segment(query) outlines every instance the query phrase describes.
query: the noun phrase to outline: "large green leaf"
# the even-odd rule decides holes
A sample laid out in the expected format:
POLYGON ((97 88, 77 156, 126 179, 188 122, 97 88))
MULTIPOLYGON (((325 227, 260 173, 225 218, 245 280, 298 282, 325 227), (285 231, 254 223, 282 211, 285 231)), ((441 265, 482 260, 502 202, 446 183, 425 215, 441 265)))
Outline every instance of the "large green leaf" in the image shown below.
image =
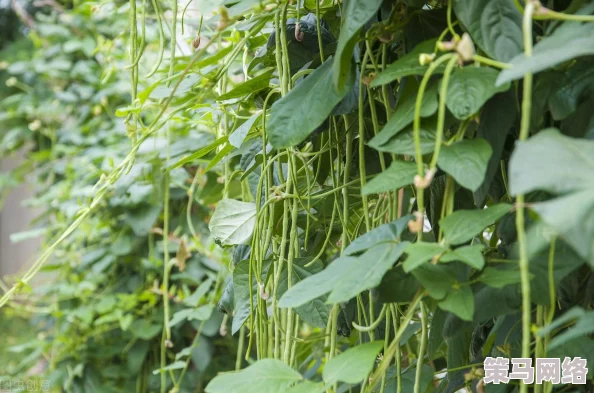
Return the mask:
POLYGON ((446 217, 439 222, 444 235, 444 241, 449 244, 456 245, 469 241, 487 227, 493 224, 511 210, 512 205, 506 204, 497 204, 487 209, 467 210, 459 210, 446 217))
POLYGON ((408 215, 387 224, 383 224, 353 240, 346 248, 344 252, 347 255, 356 254, 367 250, 381 243, 398 242, 408 223, 413 217, 412 215, 408 215))
MULTIPOLYGON (((243 260, 236 265, 234 270, 232 279, 233 291, 233 306, 232 335, 238 331, 248 318, 252 310, 250 302, 250 294, 249 279, 250 265, 249 260, 243 260)), ((251 290, 252 296, 252 303, 256 306, 259 290, 258 283, 252 270, 252 286, 251 290)), ((267 277, 270 266, 270 260, 265 260, 263 265, 261 281, 265 282, 267 277)))
POLYGON ((362 189, 362 194, 365 195, 390 191, 395 190, 413 183, 414 178, 417 173, 417 168, 415 162, 394 160, 391 164, 390 167, 385 170, 365 184, 362 189))
POLYGON ((229 144, 237 148, 240 148, 249 132, 250 132, 256 122, 261 118, 262 114, 260 111, 252 116, 238 127, 233 132, 228 138, 229 144))
POLYGON ((359 257, 359 262, 353 266, 348 270, 344 270, 336 282, 328 299, 328 303, 338 303, 345 302, 364 291, 378 286, 386 272, 390 269, 402 254, 408 243, 404 242, 402 243, 382 243, 368 250, 359 257))
POLYGON ((336 282, 342 274, 350 269, 360 262, 358 258, 348 256, 346 257, 341 257, 332 262, 320 273, 313 275, 291 287, 281 298, 279 302, 279 307, 286 308, 288 307, 293 308, 298 307, 319 297, 329 292, 333 289, 336 282))
MULTIPOLYGON (((295 311, 304 322, 316 327, 324 328, 328 321, 328 317, 330 308, 325 302, 325 298, 321 297, 313 300, 300 306, 295 308, 295 311)), ((323 270, 323 264, 318 261, 314 262, 311 266, 306 266, 311 262, 311 258, 299 258, 292 262, 292 286, 301 281, 323 270)), ((287 269, 283 269, 277 289, 277 296, 280 298, 288 289, 288 278, 287 269)))
POLYGON ((281 298, 279 307, 298 307, 329 292, 328 303, 338 303, 347 301, 363 291, 378 286, 386 272, 390 269, 402 254, 408 242, 383 242, 369 249, 358 257, 344 256, 331 263, 326 269, 299 282, 288 290, 281 298))
POLYGON ((274 69, 270 69, 253 78, 246 81, 236 86, 231 90, 217 97, 217 101, 224 101, 243 97, 249 94, 256 93, 269 87, 269 83, 274 69))
POLYGON ((305 380, 300 383, 296 384, 285 391, 287 393, 324 393, 326 390, 324 383, 317 383, 305 380))
POLYGON ((492 150, 488 142, 483 139, 478 138, 470 140, 465 140, 449 145, 442 147, 438 160, 439 167, 449 174, 462 186, 469 189, 474 192, 480 187, 484 180, 487 167, 492 150))
POLYGON ((575 338, 585 337, 594 332, 594 311, 585 311, 582 307, 576 306, 565 313, 560 317, 556 318, 552 323, 539 330, 537 334, 542 337, 555 331, 555 330, 568 325, 568 323, 576 322, 571 328, 564 331, 560 334, 553 338, 549 345, 551 349, 558 347, 575 338))
POLYGON ((443 310, 451 312, 463 320, 468 321, 473 321, 475 303, 472 291, 470 287, 466 285, 451 288, 450 289, 445 299, 438 302, 438 306, 443 310))
POLYGON ((572 138, 563 135, 555 129, 547 129, 540 132, 526 141, 518 142, 510 160, 509 182, 510 192, 513 195, 521 194, 536 190, 543 190, 553 193, 561 194, 581 190, 594 190, 592 182, 594 175, 594 141, 572 138))
POLYGON ((448 84, 446 102, 447 107, 454 116, 459 119, 467 119, 477 113, 487 100, 497 93, 507 90, 510 84, 502 84, 497 88, 495 83, 498 74, 494 69, 486 67, 481 67, 467 66, 453 72, 448 84))
POLYGON ((279 360, 271 359, 262 359, 243 370, 238 372, 221 374, 212 379, 205 389, 205 393, 276 393, 286 391, 293 384, 303 379, 301 375, 279 360))
POLYGON ((492 267, 488 267, 480 274, 479 281, 484 283, 489 286, 495 288, 502 288, 508 285, 515 284, 519 283, 521 281, 520 274, 518 270, 503 269, 499 269, 492 267))
MULTIPOLYGON (((402 265, 399 264, 386 273, 377 289, 379 296, 379 301, 383 303, 404 303, 412 300, 419 287, 418 283, 414 276, 408 274, 403 271, 402 265)), ((421 269, 418 267, 413 273, 421 269)))
POLYGON ((270 112, 270 118, 266 130, 271 144, 277 148, 286 148, 299 144, 309 136, 316 128, 320 126, 331 113, 333 109, 352 88, 354 83, 354 72, 351 72, 350 76, 338 91, 332 84, 332 65, 335 59, 330 59, 299 83, 285 96, 273 105, 270 112))
POLYGON ((555 232, 562 235, 571 246, 584 258, 594 265, 594 201, 594 186, 591 179, 594 175, 594 141, 571 138, 563 135, 553 128, 542 131, 527 141, 519 142, 510 161, 510 193, 514 195, 537 190, 544 190, 553 193, 567 195, 545 202, 535 203, 532 207, 555 232))
POLYGON ((570 68, 565 74, 560 86, 553 90, 549 98, 549 106, 553 120, 563 120, 573 113, 584 100, 587 97, 594 91, 594 63, 590 61, 588 62, 580 62, 570 68))
POLYGON ((256 220, 256 205, 253 203, 239 201, 231 199, 223 199, 218 204, 209 224, 209 228, 213 236, 223 245, 231 245, 244 244, 248 243, 251 238, 256 220))
POLYGON ((456 277, 450 267, 439 264, 436 265, 427 263, 418 267, 412 271, 412 275, 418 280, 432 298, 439 300, 444 299, 448 292, 456 283, 456 277))
POLYGON ((187 320, 190 321, 195 320, 199 320, 203 321, 209 319, 212 313, 214 306, 210 304, 199 307, 195 309, 190 308, 181 310, 175 313, 172 317, 169 323, 169 326, 172 327, 183 321, 187 320))
POLYGON ((419 242, 408 244, 405 251, 407 255, 407 257, 403 265, 404 272, 409 272, 429 261, 434 257, 445 252, 447 249, 443 246, 436 243, 419 242))
POLYGON ((506 62, 523 50, 522 35, 522 15, 516 7, 513 0, 454 0, 453 4, 456 15, 478 46, 482 49, 491 57, 501 61, 506 62))
POLYGON ((356 384, 362 382, 372 370, 377 354, 384 345, 383 341, 375 341, 370 343, 360 344, 331 359, 324 368, 323 373, 323 378, 326 384, 333 384, 337 382, 343 382, 351 384, 356 384))
MULTIPOLYGON (((415 146, 413 125, 411 124, 392 137, 386 142, 380 145, 374 143, 369 145, 379 151, 404 155, 415 155, 415 146)), ((422 154, 426 154, 432 152, 435 147, 435 138, 436 120, 435 116, 430 118, 422 119, 419 135, 420 135, 420 145, 422 154)))
POLYGON ((474 269, 481 270, 484 266, 485 261, 482 252, 484 246, 480 244, 475 245, 467 246, 458 248, 454 250, 449 251, 440 258, 440 262, 448 263, 447 262, 459 261, 468 265, 474 268, 474 269))
MULTIPOLYGON (((427 70, 429 66, 420 64, 419 59, 420 54, 425 53, 433 53, 435 49, 437 39, 430 39, 415 46, 413 50, 386 67, 383 71, 376 75, 371 83, 371 87, 377 87, 391 82, 406 76, 419 75, 423 75, 427 70)), ((434 72, 434 74, 443 73, 445 66, 441 64, 434 72)))
POLYGON ((545 222, 553 228, 555 232, 559 234, 574 248, 577 253, 588 261, 592 267, 594 264, 594 186, 592 188, 574 193, 548 201, 534 204, 532 207, 542 218, 545 222))
MULTIPOLYGON (((415 105, 419 86, 416 80, 412 78, 408 78, 402 83, 403 87, 398 102, 395 113, 391 117, 387 124, 382 129, 369 143, 368 145, 377 149, 382 145, 385 144, 393 137, 414 121, 415 105)), ((438 83, 431 83, 424 93, 420 113, 421 117, 427 117, 433 115, 436 111, 438 106, 437 91, 438 83)))
POLYGON ((382 0, 350 0, 344 4, 342 22, 335 56, 336 60, 333 65, 334 70, 333 74, 334 86, 336 90, 342 91, 348 83, 349 75, 351 71, 351 61, 352 55, 357 39, 358 32, 377 12, 382 3, 382 0))
MULTIPOLYGON (((484 105, 480 115, 480 120, 476 136, 485 139, 490 145, 493 152, 489 160, 483 183, 474 193, 474 202, 477 207, 483 207, 486 199, 487 195, 493 196, 491 192, 495 177, 501 167, 501 160, 505 142, 512 126, 515 122, 518 111, 516 104, 516 99, 514 90, 510 88, 507 92, 498 94, 493 97, 484 105)), ((498 203, 498 198, 494 198, 498 203)))
POLYGON ((532 56, 527 57, 523 54, 518 55, 511 60, 512 68, 504 69, 499 75, 497 79, 497 84, 502 85, 508 82, 522 78, 527 72, 536 73, 547 69, 577 57, 594 54, 594 42, 591 38, 594 34, 594 23, 568 22, 564 22, 561 26, 556 29, 551 35, 544 38, 535 45, 532 56))

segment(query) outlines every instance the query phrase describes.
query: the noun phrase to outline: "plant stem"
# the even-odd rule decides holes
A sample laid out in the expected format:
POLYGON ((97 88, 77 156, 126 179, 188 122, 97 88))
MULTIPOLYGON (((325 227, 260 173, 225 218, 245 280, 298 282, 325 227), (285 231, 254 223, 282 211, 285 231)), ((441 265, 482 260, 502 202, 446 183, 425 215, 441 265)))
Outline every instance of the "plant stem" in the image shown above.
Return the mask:
POLYGON ((423 302, 420 303, 421 315, 421 328, 422 326, 421 335, 421 340, 419 346, 415 376, 414 393, 421 393, 420 390, 422 372, 424 361, 424 356, 427 344, 427 331, 428 316, 426 307, 423 302))
MULTIPOLYGON (((531 327, 531 309, 530 278, 526 239, 524 224, 524 215, 525 211, 523 194, 518 194, 516 202, 517 207, 516 216, 516 225, 518 237, 519 255, 520 253, 519 266, 521 278, 522 304, 522 349, 521 354, 523 358, 529 358, 531 353, 530 349, 531 327)), ((519 140, 523 141, 527 139, 529 133, 531 112, 532 78, 532 73, 529 72, 524 76, 523 87, 522 114, 519 140)), ((525 6, 523 24, 524 53, 526 57, 532 56, 532 15, 534 8, 534 4, 530 0, 525 6)), ((520 386, 520 393, 528 393, 528 385, 521 381, 520 386)))

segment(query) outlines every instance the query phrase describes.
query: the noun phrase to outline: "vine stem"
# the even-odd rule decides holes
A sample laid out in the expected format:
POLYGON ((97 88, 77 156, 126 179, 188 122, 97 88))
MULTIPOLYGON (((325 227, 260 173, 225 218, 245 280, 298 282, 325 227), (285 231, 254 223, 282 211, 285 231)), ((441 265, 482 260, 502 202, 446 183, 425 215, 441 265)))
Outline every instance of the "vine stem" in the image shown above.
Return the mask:
POLYGON ((537 11, 539 11, 532 16, 532 19, 539 20, 560 20, 565 21, 588 22, 594 22, 594 15, 580 15, 560 13, 550 9, 541 6, 537 11))
POLYGON ((430 170, 435 170, 437 166, 437 162, 443 137, 446 109, 446 99, 450 76, 451 76, 453 69, 458 60, 458 56, 454 55, 448 62, 446 66, 440 88, 440 98, 438 112, 436 136, 433 156, 430 165, 430 170))
POLYGON ((424 355, 426 350, 428 337, 428 331, 427 326, 428 320, 427 309, 424 303, 420 302, 422 330, 421 333, 421 340, 419 346, 415 376, 414 393, 420 393, 420 389, 422 372, 424 360, 424 355))
MULTIPOLYGON (((423 297, 421 292, 418 292, 410 304, 405 316, 400 324, 390 345, 384 352, 384 355, 379 365, 371 378, 368 386, 364 393, 371 393, 378 381, 386 371, 400 345, 400 340, 405 331, 408 327, 414 315, 416 309, 423 297)), ((396 314, 393 318, 397 318, 396 314)))
POLYGON ((495 67, 501 69, 508 69, 513 68, 511 64, 498 61, 491 59, 490 58, 478 55, 475 54, 472 59, 482 64, 495 67))
MULTIPOLYGON (((430 78, 434 71, 444 62, 451 58, 454 54, 445 54, 430 64, 421 81, 415 103, 415 108, 413 124, 415 151, 415 159, 417 166, 417 173, 419 177, 423 178, 424 174, 420 136, 421 116, 420 115, 423 97, 430 78)), ((419 213, 424 215, 424 194, 423 189, 417 187, 417 204, 419 213)), ((422 228, 418 232, 418 241, 422 241, 422 235, 423 231, 422 228)))
MULTIPOLYGON (((518 194, 516 201, 517 208, 516 215, 516 225, 518 237, 519 252, 520 256, 519 261, 519 266, 521 278, 522 302, 522 358, 530 358, 531 318, 531 307, 530 284, 526 237, 524 225, 524 194, 518 194)), ((523 84, 522 113, 519 141, 523 141, 527 139, 529 133, 531 112, 532 78, 532 73, 525 73, 523 84)), ((531 57, 533 41, 532 34, 532 15, 534 11, 534 2, 528 1, 525 6, 523 18, 523 29, 524 51, 525 57, 531 57)), ((520 393, 528 393, 528 385, 522 381, 520 384, 520 393)))
MULTIPOLYGON (((160 359, 161 363, 161 392, 164 393, 167 386, 165 368, 167 359, 166 358, 167 349, 170 344, 171 338, 171 329, 169 323, 170 312, 169 309, 169 275, 170 271, 169 254, 169 217, 170 175, 166 171, 164 185, 164 199, 163 238, 163 301, 164 331, 161 342, 161 355, 160 359)), ((167 129, 167 161, 169 164, 170 152, 169 146, 170 138, 170 133, 167 129)))

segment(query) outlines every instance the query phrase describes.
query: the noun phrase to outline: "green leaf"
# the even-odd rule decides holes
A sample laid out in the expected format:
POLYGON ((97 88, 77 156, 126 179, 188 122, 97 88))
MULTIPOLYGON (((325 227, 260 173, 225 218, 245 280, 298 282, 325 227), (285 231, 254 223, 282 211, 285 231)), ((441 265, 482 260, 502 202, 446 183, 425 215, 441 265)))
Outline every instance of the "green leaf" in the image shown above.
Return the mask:
POLYGON ((480 187, 484 180, 487 167, 492 150, 488 142, 483 139, 478 138, 470 140, 465 140, 449 145, 443 146, 438 158, 438 163, 439 167, 449 174, 462 186, 474 192, 480 187))
POLYGON ((234 148, 231 144, 227 144, 215 155, 204 170, 207 172, 213 168, 218 164, 224 159, 228 158, 229 154, 234 148))
POLYGON ((582 190, 594 190, 592 179, 594 175, 594 141, 572 138, 562 135, 557 129, 546 129, 525 141, 517 142, 516 146, 510 160, 509 181, 510 193, 514 195, 521 194, 536 190, 542 190, 554 193, 565 193, 582 190))
POLYGON ((456 277, 453 273, 451 268, 442 265, 424 264, 412 271, 412 275, 416 278, 431 297, 437 300, 441 300, 444 299, 448 292, 456 283, 456 277))
POLYGON ((162 371, 166 371, 182 369, 185 367, 185 361, 177 361, 173 363, 172 363, 165 367, 161 368, 159 368, 153 371, 153 375, 156 375, 162 372, 162 371))
POLYGON ((509 270, 499 269, 491 267, 487 267, 481 274, 478 280, 491 287, 496 288, 502 288, 508 285, 515 284, 519 283, 521 281, 520 272, 516 270, 509 270))
POLYGON ((548 325, 538 330, 537 335, 543 337, 552 333, 559 328, 567 326, 569 322, 577 322, 574 327, 566 331, 554 338, 551 343, 552 347, 562 344, 566 341, 575 337, 582 337, 594 331, 594 311, 586 311, 581 307, 575 306, 556 319, 548 325), (556 345, 552 345, 554 341, 558 341, 556 345))
MULTIPOLYGON (((402 83, 403 87, 398 102, 395 113, 391 116, 389 121, 375 137, 370 140, 369 146, 377 149, 381 146, 387 143, 414 120, 415 106, 419 85, 415 79, 408 78, 402 83)), ((427 88, 423 96, 420 113, 421 117, 427 117, 432 115, 437 111, 438 105, 437 83, 431 83, 427 88)))
POLYGON ((484 246, 479 244, 475 245, 461 247, 454 250, 449 251, 440 258, 440 262, 448 263, 447 262, 459 261, 468 265, 475 269, 480 270, 483 268, 485 263, 482 251, 484 248, 484 246))
POLYGON ((218 96, 216 101, 224 101, 243 97, 249 94, 252 94, 268 88, 270 79, 274 70, 275 69, 269 69, 261 74, 242 83, 236 86, 231 90, 225 93, 218 96))
POLYGON ((473 294, 471 288, 468 286, 458 286, 450 289, 445 299, 439 302, 438 305, 441 309, 451 312, 463 320, 472 322, 474 314, 474 306, 475 306, 473 294))
POLYGON ((400 257, 408 243, 390 242, 377 244, 358 257, 346 256, 339 258, 330 264, 326 269, 299 282, 288 290, 281 298, 279 302, 279 307, 298 307, 329 292, 327 303, 338 303, 347 301, 363 291, 378 286, 386 273, 400 257))
MULTIPOLYGON (((501 160, 505 142, 512 126, 515 122, 518 111, 516 104, 516 96, 514 90, 510 88, 507 92, 498 94, 493 97, 484 105, 480 115, 480 120, 476 136, 485 139, 490 145, 493 152, 489 160, 484 180, 482 184, 474 193, 474 198, 475 206, 480 207, 484 207, 487 194, 493 197, 491 186, 494 182, 495 177, 501 169, 501 160)), ((499 198, 493 198, 497 203, 499 198)))
POLYGON ((362 187, 362 194, 365 195, 390 191, 398 189, 413 183, 414 177, 417 173, 416 163, 412 162, 395 160, 387 169, 372 179, 362 187))
MULTIPOLYGON (((414 156, 416 151, 415 148, 413 125, 410 125, 395 135, 385 143, 380 145, 375 144, 370 146, 381 152, 386 152, 395 154, 408 155, 414 156)), ((426 119, 422 119, 419 133, 421 150, 422 154, 433 152, 435 145, 435 140, 436 118, 432 117, 426 119)))
POLYGON ((346 256, 337 259, 331 263, 321 272, 299 282, 288 290, 281 298, 278 305, 282 308, 296 308, 325 294, 331 291, 342 273, 360 262, 358 258, 354 257, 346 256))
POLYGON ((186 164, 196 160, 205 156, 209 153, 213 151, 219 146, 227 142, 228 138, 227 136, 222 136, 224 137, 219 138, 209 145, 184 158, 167 168, 166 171, 170 171, 174 169, 178 168, 186 164))
POLYGON ((562 235, 565 240, 574 248, 577 253, 589 262, 591 266, 594 266, 594 228, 594 186, 592 188, 548 201, 534 204, 531 208, 540 215, 544 222, 554 229, 556 233, 562 235))
POLYGON ((591 240, 594 236, 594 186, 591 180, 594 175, 594 141, 572 138, 562 135, 555 129, 546 129, 526 141, 518 142, 510 161, 510 191, 512 195, 521 194, 536 190, 543 190, 553 193, 568 195, 545 202, 535 203, 532 207, 555 232, 562 235, 581 257, 594 264, 594 244, 591 240))
POLYGON ((402 243, 382 243, 368 250, 358 258, 358 263, 350 266, 350 269, 344 269, 334 284, 333 289, 328 298, 328 303, 338 303, 345 302, 349 300, 365 290, 373 288, 379 285, 384 275, 394 264, 400 257, 408 244, 406 241, 402 243))
POLYGON ((323 373, 324 382, 328 385, 338 382, 343 382, 351 384, 361 383, 371 371, 375 362, 377 354, 384 345, 383 341, 375 341, 370 343, 360 344, 331 359, 324 368, 323 373))
POLYGON ((497 80, 497 85, 502 85, 511 81, 522 78, 526 73, 537 73, 577 57, 594 54, 594 42, 591 38, 594 34, 594 23, 585 23, 569 21, 562 24, 550 35, 539 41, 534 47, 532 55, 527 57, 523 54, 519 54, 510 61, 512 68, 501 71, 497 80))
POLYGON ((143 319, 138 319, 131 323, 130 330, 134 336, 144 340, 149 340, 153 338, 162 331, 162 325, 158 324, 154 324, 147 320, 143 319))
POLYGON ((187 309, 181 310, 175 313, 168 324, 172 327, 183 321, 187 320, 190 321, 195 320, 199 320, 203 321, 209 319, 215 306, 209 304, 199 307, 195 309, 187 309))
MULTIPOLYGON (((377 289, 379 296, 378 300, 383 303, 401 303, 410 302, 413 298, 419 287, 418 283, 414 276, 409 274, 404 273, 402 266, 399 264, 386 273, 377 289)), ((420 270, 420 267, 413 272, 420 270)))
POLYGON ((218 204, 209 224, 209 228, 213 236, 223 245, 228 245, 247 244, 251 238, 256 220, 256 205, 253 203, 243 202, 231 199, 223 199, 218 204))
POLYGON ((324 383, 318 383, 305 380, 291 387, 284 392, 289 393, 324 393, 326 390, 324 383))
POLYGON ((382 0, 351 0, 344 4, 342 19, 343 23, 340 29, 340 33, 336 50, 335 59, 333 66, 333 78, 335 90, 342 91, 348 83, 349 76, 351 72, 351 61, 352 55, 357 39, 358 32, 377 12, 382 3, 382 0))
POLYGON ((512 206, 508 204, 498 204, 486 209, 468 210, 459 210, 446 217, 440 221, 440 227, 444 235, 444 241, 449 244, 455 245, 464 243, 471 240, 475 236, 489 226, 493 224, 504 215, 511 210, 512 206))
POLYGON ((387 224, 383 224, 372 230, 362 235, 351 242, 344 251, 345 255, 351 255, 365 251, 379 244, 391 242, 393 243, 399 241, 402 234, 407 227, 408 223, 413 217, 412 215, 408 215, 387 224))
POLYGON ((418 242, 408 244, 405 251, 407 253, 407 257, 403 265, 404 271, 408 272, 412 271, 423 264, 429 261, 434 257, 446 251, 448 249, 437 243, 418 242))
MULTIPOLYGON (((249 316, 251 311, 249 278, 250 264, 249 260, 243 260, 236 265, 234 270, 232 279, 233 291, 233 307, 232 334, 235 334, 245 322, 249 316)), ((255 274, 252 270, 252 286, 251 290, 252 296, 252 301, 255 306, 259 293, 258 282, 255 277, 255 274)), ((263 264, 261 281, 266 281, 270 265, 270 260, 265 260, 263 264)))
POLYGON ((483 322, 498 316, 503 315, 517 313, 521 305, 522 298, 521 296, 520 285, 514 285, 503 290, 496 288, 486 286, 478 290, 475 296, 476 311, 474 318, 474 322, 483 322))
POLYGON ((354 83, 354 73, 348 78, 348 82, 343 85, 341 89, 337 91, 332 84, 332 64, 335 59, 329 59, 311 74, 298 84, 285 96, 273 105, 270 112, 270 119, 266 130, 271 144, 277 148, 285 148, 297 145, 306 139, 329 116, 333 109, 352 88, 354 83))
POLYGON ((456 15, 476 43, 488 56, 504 62, 508 61, 523 50, 522 29, 522 15, 516 7, 513 0, 454 0, 453 5, 456 15))
POLYGON ((495 83, 498 74, 494 69, 486 67, 481 67, 467 66, 453 72, 448 84, 446 100, 447 109, 457 118, 461 120, 470 118, 482 107, 487 100, 497 93, 505 91, 509 88, 509 84, 502 84, 496 87, 495 83))
POLYGON ((587 97, 594 91, 594 64, 591 60, 590 62, 580 62, 568 69, 564 76, 560 86, 555 89, 550 96, 548 101, 551 114, 554 120, 563 120, 572 114, 584 100, 587 97))
MULTIPOLYGON (((316 327, 324 328, 327 325, 330 308, 325 302, 326 299, 322 296, 298 307, 294 310, 304 322, 316 327)), ((292 286, 305 279, 323 270, 323 264, 319 261, 314 262, 310 267, 306 265, 311 262, 311 258, 298 258, 292 262, 292 286)), ((288 290, 288 278, 287 269, 284 269, 281 274, 276 296, 279 298, 288 290)))
MULTIPOLYGON (((423 75, 427 70, 429 66, 427 65, 421 65, 419 61, 419 55, 423 53, 432 53, 435 51, 436 39, 432 38, 421 43, 415 46, 412 51, 408 53, 386 67, 383 71, 376 75, 371 83, 370 87, 377 87, 389 83, 406 76, 419 75, 423 75)), ((434 72, 434 74, 444 73, 445 65, 440 65, 434 72)))
POLYGON ((237 372, 221 374, 212 379, 205 389, 205 393, 273 393, 284 392, 293 384, 303 379, 301 375, 279 360, 271 359, 262 359, 252 365, 241 371, 237 372))
POLYGON ((240 148, 244 141, 246 137, 253 127, 253 125, 262 117, 262 112, 258 112, 252 116, 238 127, 233 132, 228 138, 229 144, 237 148, 240 148))

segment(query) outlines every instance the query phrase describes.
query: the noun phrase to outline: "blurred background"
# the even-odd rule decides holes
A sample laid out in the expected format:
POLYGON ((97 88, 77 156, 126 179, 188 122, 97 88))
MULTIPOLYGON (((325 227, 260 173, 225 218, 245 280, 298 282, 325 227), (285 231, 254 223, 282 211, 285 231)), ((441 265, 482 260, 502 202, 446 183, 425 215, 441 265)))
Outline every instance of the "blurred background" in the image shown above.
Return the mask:
MULTIPOLYGON (((233 369, 238 338, 227 334, 227 317, 214 309, 228 277, 227 258, 210 238, 206 221, 213 202, 221 198, 222 188, 213 173, 200 178, 201 188, 194 191, 200 168, 173 170, 166 181, 161 170, 168 162, 210 143, 217 118, 189 112, 179 114, 162 133, 142 144, 130 169, 109 191, 109 198, 67 239, 58 245, 33 280, 28 282, 0 311, 0 392, 60 391, 69 392, 147 392, 160 390, 159 370, 163 320, 162 281, 164 254, 182 261, 170 277, 171 314, 205 305, 209 312, 197 318, 179 318, 172 327, 171 354, 178 354, 165 362, 185 376, 174 384, 169 378, 167 389, 182 392, 200 392, 217 371, 233 369), (166 251, 163 239, 163 196, 170 197, 169 233, 166 251), (188 208, 189 194, 197 202, 188 208)), ((98 191, 94 187, 101 175, 123 161, 131 146, 130 132, 123 118, 115 115, 117 109, 131 104, 131 80, 129 50, 130 2, 109 2, 38 0, 0 0, 0 291, 5 293, 76 218, 81 206, 87 206, 98 191)), ((160 48, 168 44, 171 27, 171 4, 148 0, 137 3, 146 10, 146 21, 136 23, 146 31, 146 52, 138 69, 146 76, 158 62, 160 48)), ((179 4, 186 7, 184 29, 178 28, 178 56, 181 68, 200 23, 194 4, 179 4)), ((167 50, 162 63, 150 83, 162 79, 169 64, 167 50)), ((169 95, 168 87, 154 87, 148 92, 156 97, 169 95)))

